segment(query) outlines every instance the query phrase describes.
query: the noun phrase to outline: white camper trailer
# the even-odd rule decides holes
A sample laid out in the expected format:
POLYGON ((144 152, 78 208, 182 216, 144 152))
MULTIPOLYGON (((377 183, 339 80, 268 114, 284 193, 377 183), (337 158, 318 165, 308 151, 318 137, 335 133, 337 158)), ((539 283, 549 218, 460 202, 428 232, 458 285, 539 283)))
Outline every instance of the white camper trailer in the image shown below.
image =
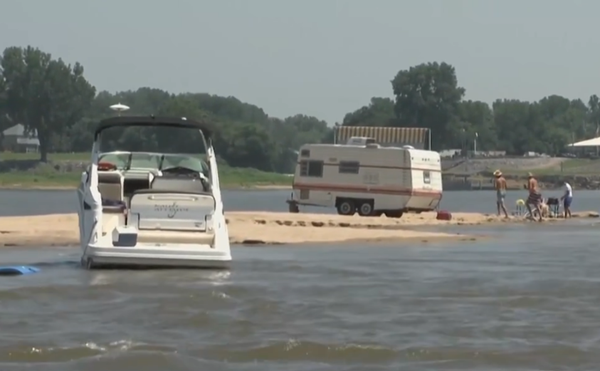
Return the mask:
POLYGON ((422 212, 436 209, 442 197, 441 159, 438 152, 416 149, 408 145, 401 147, 384 147, 375 143, 373 138, 365 138, 350 137, 346 144, 308 144, 301 147, 295 172, 291 199, 287 201, 290 206, 290 212, 298 212, 301 205, 312 206, 335 207, 340 215, 352 215, 357 212, 362 216, 379 216, 383 214, 389 217, 399 218, 406 212, 422 212))

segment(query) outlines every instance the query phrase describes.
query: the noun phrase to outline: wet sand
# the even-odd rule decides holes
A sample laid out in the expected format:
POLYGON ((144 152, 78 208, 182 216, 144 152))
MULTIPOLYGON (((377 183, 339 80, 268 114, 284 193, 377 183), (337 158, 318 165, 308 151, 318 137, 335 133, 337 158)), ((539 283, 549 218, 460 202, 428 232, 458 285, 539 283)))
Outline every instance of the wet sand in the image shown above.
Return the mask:
MULTIPOLYGON (((367 218, 356 216, 345 216, 321 214, 298 214, 267 212, 227 212, 226 216, 229 227, 231 242, 235 244, 280 244, 313 243, 385 241, 402 241, 411 240, 424 242, 442 239, 456 239, 472 241, 482 237, 460 234, 440 233, 411 230, 411 227, 445 225, 477 225, 527 222, 519 217, 503 218, 488 214, 474 213, 455 213, 450 221, 436 220, 436 213, 408 214, 399 219, 380 217, 367 218)), ((78 222, 76 214, 52 214, 52 215, 17 217, 0 217, 0 246, 61 246, 78 244, 78 222)), ((574 217, 599 217, 595 212, 574 213, 574 217)), ((558 221, 562 219, 549 219, 545 221, 558 221)))

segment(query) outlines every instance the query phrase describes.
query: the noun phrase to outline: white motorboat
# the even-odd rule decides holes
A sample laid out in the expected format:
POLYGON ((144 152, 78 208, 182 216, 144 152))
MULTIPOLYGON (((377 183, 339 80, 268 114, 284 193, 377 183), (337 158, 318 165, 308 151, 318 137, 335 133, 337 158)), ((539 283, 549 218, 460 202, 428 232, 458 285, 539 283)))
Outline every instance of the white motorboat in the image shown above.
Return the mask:
POLYGON ((91 164, 83 175, 78 189, 80 242, 82 251, 81 264, 88 269, 102 267, 174 267, 227 268, 232 259, 230 250, 229 235, 224 213, 215 153, 211 141, 211 130, 207 124, 183 118, 149 117, 113 117, 100 122, 95 132, 91 164), (145 142, 141 137, 135 144, 135 148, 121 148, 123 133, 132 127, 142 127, 135 135, 141 132, 155 140, 145 142))

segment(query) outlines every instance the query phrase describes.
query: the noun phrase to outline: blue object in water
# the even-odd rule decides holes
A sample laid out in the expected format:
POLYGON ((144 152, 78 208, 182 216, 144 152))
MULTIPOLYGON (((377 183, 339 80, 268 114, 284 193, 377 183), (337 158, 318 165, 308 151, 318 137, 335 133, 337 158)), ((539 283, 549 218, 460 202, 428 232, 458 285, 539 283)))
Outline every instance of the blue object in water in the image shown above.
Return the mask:
POLYGON ((0 267, 0 276, 9 276, 26 275, 38 273, 40 269, 30 266, 6 266, 4 267, 0 267))

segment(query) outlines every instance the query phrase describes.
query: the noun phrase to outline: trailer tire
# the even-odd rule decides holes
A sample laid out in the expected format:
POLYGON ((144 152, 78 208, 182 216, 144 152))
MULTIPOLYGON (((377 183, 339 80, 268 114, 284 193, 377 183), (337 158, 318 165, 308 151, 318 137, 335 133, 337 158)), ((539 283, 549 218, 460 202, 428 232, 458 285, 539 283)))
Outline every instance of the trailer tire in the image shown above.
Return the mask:
POLYGON ((374 215, 373 201, 366 201, 361 203, 358 209, 358 211, 359 215, 365 217, 374 215))
POLYGON ((354 215, 356 209, 355 205, 353 201, 348 199, 344 199, 339 201, 337 207, 338 214, 342 215, 346 215, 349 216, 354 215))
POLYGON ((392 211, 386 211, 385 213, 386 217, 391 218, 401 218, 403 215, 403 211, 399 210, 394 210, 392 211))

